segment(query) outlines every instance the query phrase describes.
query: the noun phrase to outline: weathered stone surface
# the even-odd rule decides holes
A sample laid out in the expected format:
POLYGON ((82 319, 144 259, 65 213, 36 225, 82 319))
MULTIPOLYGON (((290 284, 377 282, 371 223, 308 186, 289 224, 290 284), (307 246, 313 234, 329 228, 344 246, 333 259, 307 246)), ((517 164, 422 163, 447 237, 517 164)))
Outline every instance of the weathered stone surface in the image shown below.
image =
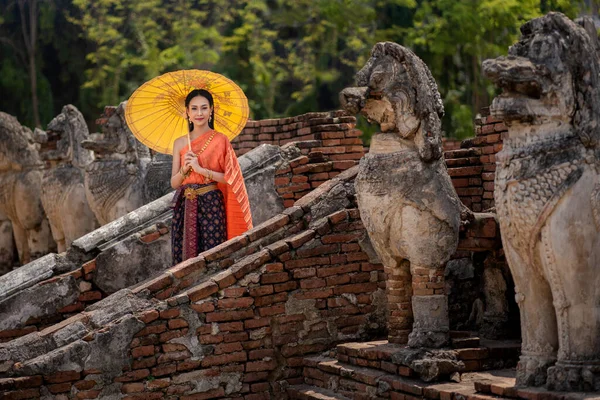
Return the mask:
POLYGON ((100 328, 104 326, 109 322, 117 319, 127 314, 138 312, 148 307, 151 303, 132 294, 130 290, 124 289, 88 307, 86 311, 89 315, 91 325, 96 328, 100 328))
POLYGON ((0 212, 0 276, 1 276, 11 271, 14 267, 18 266, 18 257, 14 243, 12 225, 7 216, 0 212))
POLYGON ((44 173, 42 179, 42 205, 50 223, 53 238, 57 245, 59 254, 63 252, 70 246, 72 241, 98 227, 98 223, 87 201, 85 193, 83 173, 84 168, 93 161, 93 153, 81 147, 82 141, 87 140, 89 135, 88 129, 83 115, 72 105, 65 105, 60 113, 48 124, 46 132, 36 130, 36 140, 42 144, 41 158, 51 166, 44 173))
POLYGON ((490 110, 493 117, 503 120, 508 129, 503 149, 496 157, 495 199, 505 253, 515 282, 516 299, 521 310, 522 353, 517 371, 517 385, 546 385, 550 388, 567 391, 600 390, 600 335, 598 329, 600 325, 600 276, 598 272, 600 256, 600 188, 599 170, 600 118, 600 55, 598 37, 591 21, 583 20, 581 27, 558 12, 530 21, 521 27, 522 37, 509 51, 509 56, 484 61, 483 72, 503 89, 503 94, 495 98, 490 110))
POLYGON ((42 163, 33 139, 32 132, 26 127, 20 125, 17 119, 5 113, 0 112, 0 211, 11 223, 19 258, 21 264, 25 264, 50 252, 54 245, 52 239, 48 222, 45 216, 41 201, 42 179, 42 163))
POLYGON ((454 351, 430 349, 432 350, 405 348, 392 354, 391 359, 394 364, 407 366, 416 372, 422 380, 428 382, 446 378, 446 379, 453 373, 462 371, 465 367, 464 363, 458 359, 454 351))
POLYGON ((42 316, 55 314, 59 309, 75 302, 79 294, 79 290, 75 280, 72 276, 67 276, 43 285, 36 285, 17 293, 12 296, 7 298, 0 302, 0 330, 13 329, 24 324, 30 318, 34 318, 42 316))
POLYGON ((164 235, 149 243, 145 243, 140 240, 138 235, 132 235, 102 252, 96 259, 96 272, 92 281, 105 293, 113 293, 121 289, 127 288, 156 275, 172 265, 172 259, 170 251, 170 235, 164 235))
POLYGON ((64 257, 51 253, 0 277, 0 302, 2 302, 7 298, 18 292, 34 285, 37 283, 49 278, 55 274, 69 271, 71 267, 64 257))
POLYGON ((409 342, 415 347, 437 348, 442 347, 448 343, 449 320, 448 315, 448 300, 446 295, 434 295, 430 296, 412 296, 412 306, 414 314, 422 316, 415 320, 412 331, 409 336, 409 342))
MULTIPOLYGON (((410 260, 410 272, 439 269, 456 250, 462 207, 441 157, 441 118, 443 106, 436 84, 427 67, 412 51, 394 43, 386 42, 376 44, 368 61, 356 77, 358 87, 344 89, 340 95, 342 106, 352 114, 362 113, 370 120, 380 124, 382 133, 373 136, 369 153, 361 160, 358 174, 355 182, 357 199, 362 219, 375 249, 388 269, 395 272, 395 286, 401 282, 401 270, 405 260, 410 260)), ((402 341, 412 324, 410 316, 401 316, 393 310, 390 314, 390 341, 402 341)), ((426 326, 429 316, 438 311, 412 306, 415 327, 421 324, 426 326)), ((433 334, 447 339, 448 326, 438 325, 439 331, 433 334)), ((416 334, 408 344, 416 346, 423 345, 416 334)), ((390 304, 397 303, 399 298, 389 291, 390 304)), ((423 294, 435 291, 423 286, 423 294)))

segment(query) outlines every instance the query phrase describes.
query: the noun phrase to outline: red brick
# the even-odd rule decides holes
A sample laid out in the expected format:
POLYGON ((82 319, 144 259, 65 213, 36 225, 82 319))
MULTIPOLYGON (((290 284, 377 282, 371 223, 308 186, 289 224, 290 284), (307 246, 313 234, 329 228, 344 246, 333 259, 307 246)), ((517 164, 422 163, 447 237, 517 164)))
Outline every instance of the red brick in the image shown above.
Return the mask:
POLYGON ((298 285, 296 281, 288 281, 288 282, 277 284, 274 285, 274 291, 277 292, 289 291, 297 289, 298 285))
POLYGON ((241 310, 239 311, 213 312, 206 315, 206 322, 216 322, 231 321, 235 321, 247 319, 254 317, 254 310, 241 310))
POLYGON ((159 318, 159 312, 156 310, 148 310, 150 311, 145 311, 139 315, 138 316, 139 320, 147 324, 159 318))
POLYGON ((206 313, 211 312, 215 310, 215 308, 214 304, 210 301, 206 301, 199 304, 193 304, 192 303, 191 308, 197 312, 202 313, 206 313))
POLYGON ((185 345, 174 343, 168 343, 162 345, 162 351, 166 353, 171 352, 181 351, 185 351, 189 349, 185 345))
POLYGON ((161 319, 169 319, 178 317, 180 314, 180 310, 177 308, 173 308, 165 310, 164 310, 159 313, 161 319))
POLYGON ((96 260, 94 259, 82 265, 82 267, 84 274, 88 274, 96 270, 96 260))
POLYGON ((149 376, 151 372, 147 369, 139 369, 127 373, 121 376, 114 379, 115 382, 127 382, 139 380, 143 379, 149 376))
POLYGON ((252 360, 257 360, 269 357, 270 358, 274 359, 276 355, 276 353, 274 349, 260 349, 256 350, 253 350, 249 352, 249 359, 252 360))
POLYGON ((168 321, 168 328, 171 329, 178 329, 188 327, 188 324, 186 320, 179 318, 177 319, 173 319, 168 321))
POLYGON ((236 283, 238 281, 237 280, 231 271, 227 270, 222 272, 221 272, 212 277, 211 280, 215 282, 219 287, 221 289, 227 288, 228 287, 236 283))
POLYGON ((310 279, 304 279, 300 281, 300 285, 302 289, 314 289, 324 287, 327 285, 325 280, 324 279, 316 278, 312 278, 310 279))
POLYGON ((267 284, 280 283, 285 282, 289 280, 289 274, 286 272, 280 272, 278 273, 267 273, 262 275, 261 278, 261 284, 267 284))
POLYGON ((219 309, 227 309, 248 308, 254 303, 254 299, 251 297, 242 297, 240 298, 223 299, 218 301, 217 305, 219 309))
POLYGON ((139 393, 143 392, 145 388, 143 383, 125 383, 121 388, 121 392, 125 394, 134 393, 139 393))
POLYGON ((255 299, 255 305, 256 307, 260 307, 268 305, 275 303, 284 302, 287 300, 288 294, 284 292, 285 293, 278 293, 274 295, 266 296, 259 297, 255 299))
POLYGON ((180 361, 188 359, 191 355, 190 351, 185 350, 185 351, 170 352, 162 354, 158 357, 157 362, 159 364, 163 364, 174 361, 180 361))
POLYGON ((278 314, 282 314, 285 313, 285 305, 275 305, 277 306, 267 307, 263 307, 259 309, 259 313, 261 317, 270 316, 278 314))
POLYGON ((195 287, 187 292, 188 296, 192 302, 200 300, 209 296, 217 292, 219 288, 217 284, 211 281, 207 281, 195 287))
POLYGON ((163 364, 163 365, 153 368, 152 369, 152 375, 156 377, 161 376, 169 375, 174 373, 177 369, 176 364, 163 364))
POLYGON ((287 243, 293 248, 297 248, 299 247, 310 240, 315 237, 315 231, 309 229, 304 232, 301 233, 290 238, 285 239, 286 243, 287 243))
POLYGON ((145 358, 138 360, 134 360, 132 363, 132 368, 135 369, 144 369, 152 367, 156 365, 156 359, 153 357, 147 357, 149 358, 145 358))
POLYGON ((219 355, 206 356, 202 361, 202 367, 208 367, 220 365, 224 365, 232 363, 241 362, 247 362, 247 354, 243 350, 239 352, 219 355))
POLYGON ((61 371, 48 375, 44 375, 44 380, 48 383, 59 383, 77 381, 81 379, 81 373, 76 371, 61 371))
POLYGON ((164 343, 176 338, 184 336, 187 332, 187 328, 176 330, 171 330, 166 332, 159 335, 159 342, 164 343))
POLYGON ((247 288, 227 288, 223 290, 224 297, 235 298, 241 297, 247 292, 247 288))
POLYGON ((152 356, 154 355, 154 348, 153 344, 148 346, 143 346, 132 349, 132 357, 136 358, 152 356))
POLYGON ((306 258, 295 260, 286 261, 285 264, 286 269, 292 269, 296 268, 309 267, 317 265, 329 265, 330 261, 329 257, 316 257, 314 258, 306 258))
POLYGON ((263 285, 265 286, 261 286, 250 288, 249 291, 250 296, 254 297, 258 297, 271 294, 275 291, 272 285, 263 285))
POLYGON ((224 343, 216 345, 214 349, 214 354, 216 355, 228 353, 232 353, 242 351, 244 350, 240 342, 232 342, 230 343, 224 343))
POLYGON ((270 324, 270 318, 262 317, 264 318, 260 318, 250 319, 244 321, 244 325, 246 329, 254 329, 263 327, 271 325, 270 324))
POLYGON ((102 296, 101 292, 97 291, 88 291, 90 292, 85 292, 80 294, 78 298, 78 301, 85 302, 87 302, 99 300, 103 297, 102 296))
POLYGON ((76 394, 76 399, 96 399, 101 394, 101 390, 87 390, 85 391, 81 391, 76 394))
POLYGON ((348 264, 334 267, 317 268, 317 276, 321 278, 339 274, 347 274, 351 272, 355 272, 360 270, 360 264, 348 264))

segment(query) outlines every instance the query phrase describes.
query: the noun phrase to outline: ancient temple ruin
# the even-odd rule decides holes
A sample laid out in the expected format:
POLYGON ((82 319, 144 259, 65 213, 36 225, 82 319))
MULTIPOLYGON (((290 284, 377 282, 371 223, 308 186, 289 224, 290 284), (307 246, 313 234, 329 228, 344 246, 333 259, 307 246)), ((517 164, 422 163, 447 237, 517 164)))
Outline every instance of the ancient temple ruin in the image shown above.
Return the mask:
MULTIPOLYGON (((444 107, 427 66, 409 50, 393 43, 377 43, 355 86, 342 91, 344 111, 306 114, 294 117, 250 122, 234 143, 249 191, 255 229, 173 267, 163 258, 168 252, 170 221, 169 193, 73 241, 65 252, 51 253, 0 278, 0 398, 89 399, 499 399, 567 398, 554 390, 598 392, 598 356, 594 261, 599 247, 597 146, 598 122, 598 41, 583 21, 583 28, 561 15, 553 14, 529 22, 508 57, 485 62, 484 71, 505 91, 477 119, 475 137, 462 142, 460 148, 443 151, 439 122, 444 107), (354 115, 360 111, 382 128, 368 149, 363 147, 354 115), (563 234, 577 221, 576 242, 563 234), (596 54, 593 62, 582 63, 576 54, 596 54), (571 268, 553 268, 558 262, 571 268)), ((112 125, 114 140, 97 136, 85 146, 123 147, 123 156, 107 157, 108 164, 128 160, 139 170, 143 169, 119 136, 118 108, 109 108, 101 122, 112 125)), ((575 398, 595 398, 593 394, 577 394, 575 398)))

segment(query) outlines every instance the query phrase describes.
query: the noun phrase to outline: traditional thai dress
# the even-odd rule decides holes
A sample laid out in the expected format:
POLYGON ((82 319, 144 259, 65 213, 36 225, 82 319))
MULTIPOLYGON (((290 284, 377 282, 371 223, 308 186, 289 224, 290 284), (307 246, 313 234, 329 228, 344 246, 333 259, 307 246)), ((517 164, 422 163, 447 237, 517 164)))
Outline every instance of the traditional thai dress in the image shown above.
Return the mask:
MULTIPOLYGON (((198 155, 199 165, 209 170, 224 173, 225 183, 215 182, 193 171, 185 178, 175 194, 173 201, 173 216, 171 241, 172 247, 173 265, 195 256, 229 239, 237 236, 252 228, 252 221, 248 197, 240 167, 234 151, 227 137, 215 131, 209 131, 191 142, 192 151, 198 155)), ((189 150, 187 144, 180 152, 180 164, 183 165, 185 153, 189 150)))

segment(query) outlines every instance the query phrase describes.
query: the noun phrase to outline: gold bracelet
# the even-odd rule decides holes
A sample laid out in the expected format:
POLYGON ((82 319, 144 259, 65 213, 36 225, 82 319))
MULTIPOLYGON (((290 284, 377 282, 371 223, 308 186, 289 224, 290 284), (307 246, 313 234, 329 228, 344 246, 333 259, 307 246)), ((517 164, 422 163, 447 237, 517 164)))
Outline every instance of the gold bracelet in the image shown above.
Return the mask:
POLYGON ((191 172, 191 170, 188 170, 185 174, 183 171, 183 167, 181 167, 179 172, 184 178, 185 179, 191 172))

